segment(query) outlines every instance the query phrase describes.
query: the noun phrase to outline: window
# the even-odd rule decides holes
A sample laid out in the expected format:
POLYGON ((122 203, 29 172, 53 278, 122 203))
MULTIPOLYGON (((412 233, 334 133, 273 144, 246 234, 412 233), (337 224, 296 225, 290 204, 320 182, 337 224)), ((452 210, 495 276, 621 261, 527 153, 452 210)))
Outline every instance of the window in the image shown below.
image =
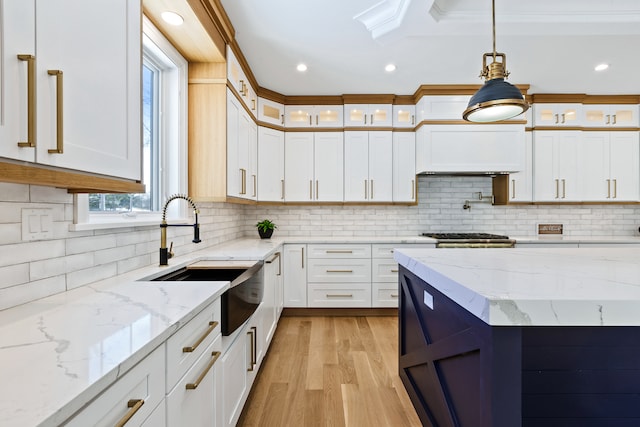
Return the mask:
MULTIPOLYGON (((187 193, 186 142, 187 127, 186 123, 187 63, 175 49, 145 17, 143 24, 142 104, 142 143, 143 182, 147 192, 143 194, 93 194, 76 196, 76 220, 73 228, 78 229, 141 225, 145 223, 159 223, 164 200, 173 193, 187 193)), ((171 206, 170 217, 187 217, 186 209, 175 204, 171 206)))

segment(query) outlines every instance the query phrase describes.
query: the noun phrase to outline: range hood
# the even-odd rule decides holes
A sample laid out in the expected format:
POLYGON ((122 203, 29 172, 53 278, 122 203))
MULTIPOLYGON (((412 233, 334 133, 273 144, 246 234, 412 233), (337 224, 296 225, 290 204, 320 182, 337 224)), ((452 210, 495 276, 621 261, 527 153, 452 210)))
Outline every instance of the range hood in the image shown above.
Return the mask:
POLYGON ((510 124, 502 125, 425 125, 416 132, 416 173, 426 175, 457 175, 464 176, 487 175, 502 175, 522 171, 525 164, 525 138, 524 125, 510 124))

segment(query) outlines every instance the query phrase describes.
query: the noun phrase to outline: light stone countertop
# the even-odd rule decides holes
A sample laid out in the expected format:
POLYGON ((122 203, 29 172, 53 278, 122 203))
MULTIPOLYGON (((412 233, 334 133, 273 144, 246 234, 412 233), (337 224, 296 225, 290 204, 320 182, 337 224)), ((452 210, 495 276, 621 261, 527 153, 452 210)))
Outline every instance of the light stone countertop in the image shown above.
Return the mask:
POLYGON ((508 326, 520 325, 553 326, 640 326, 640 248, 559 248, 471 249, 400 249, 395 251, 395 260, 439 291, 488 324, 508 326))
MULTIPOLYGON (((243 238, 170 259, 168 267, 150 266, 89 285, 9 309, 0 311, 0 378, 4 379, 0 391, 0 426, 54 426, 60 424, 120 377, 227 289, 229 282, 183 282, 179 283, 139 281, 152 278, 199 260, 260 260, 268 258, 285 243, 336 244, 411 244, 415 243, 434 244, 435 240, 419 236, 360 237, 346 236, 317 236, 275 237, 271 239, 243 238)), ((452 249, 435 252, 443 255, 452 249)))

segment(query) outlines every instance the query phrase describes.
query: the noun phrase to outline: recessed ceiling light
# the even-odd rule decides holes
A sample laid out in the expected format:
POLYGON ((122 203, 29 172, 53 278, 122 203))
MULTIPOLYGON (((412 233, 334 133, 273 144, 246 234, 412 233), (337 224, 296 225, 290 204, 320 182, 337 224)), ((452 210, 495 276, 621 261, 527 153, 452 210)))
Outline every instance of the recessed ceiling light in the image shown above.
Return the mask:
POLYGON ((607 69, 608 69, 609 65, 610 64, 602 63, 594 67, 595 71, 603 71, 607 69))
POLYGON ((164 11, 166 12, 162 12, 161 16, 164 21, 171 25, 178 26, 182 25, 184 22, 184 20, 182 16, 174 12, 168 11, 164 11))
POLYGON ((385 71, 390 72, 392 72, 396 70, 396 66, 393 64, 389 64, 385 66, 385 71))
POLYGON ((305 72, 307 70, 307 66, 303 63, 301 63, 297 65, 296 69, 300 72, 305 72))

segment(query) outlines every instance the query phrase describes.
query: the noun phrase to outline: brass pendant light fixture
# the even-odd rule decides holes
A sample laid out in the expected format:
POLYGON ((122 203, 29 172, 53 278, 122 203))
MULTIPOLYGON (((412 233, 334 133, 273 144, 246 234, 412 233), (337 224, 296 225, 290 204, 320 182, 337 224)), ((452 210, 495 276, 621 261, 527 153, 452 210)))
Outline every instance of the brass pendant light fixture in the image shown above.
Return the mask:
POLYGON ((495 0, 492 0, 493 44, 493 52, 483 54, 483 66, 480 77, 485 78, 485 83, 471 98, 467 108, 463 113, 463 119, 470 122, 484 123, 495 122, 508 119, 524 113, 528 109, 529 105, 518 88, 505 81, 509 74, 506 68, 506 54, 496 52, 495 19, 495 0), (490 56, 493 62, 487 65, 487 60, 490 56))

